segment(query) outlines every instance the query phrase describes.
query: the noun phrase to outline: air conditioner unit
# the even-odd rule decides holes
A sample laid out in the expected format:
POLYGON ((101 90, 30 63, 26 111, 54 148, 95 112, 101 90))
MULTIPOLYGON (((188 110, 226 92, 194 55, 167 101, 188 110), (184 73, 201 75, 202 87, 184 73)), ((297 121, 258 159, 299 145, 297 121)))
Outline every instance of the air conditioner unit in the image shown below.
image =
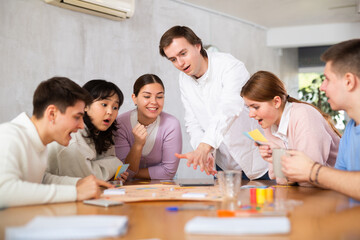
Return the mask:
POLYGON ((135 0, 45 0, 45 2, 54 5, 68 9, 85 13, 108 18, 114 20, 121 20, 132 17, 134 13, 135 7, 135 0))

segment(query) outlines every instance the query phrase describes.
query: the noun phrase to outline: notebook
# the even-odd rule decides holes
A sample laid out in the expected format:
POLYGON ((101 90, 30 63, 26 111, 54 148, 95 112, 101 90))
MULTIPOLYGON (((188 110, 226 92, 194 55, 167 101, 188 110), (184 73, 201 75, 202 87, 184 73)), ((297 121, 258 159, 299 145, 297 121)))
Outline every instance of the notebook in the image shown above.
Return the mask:
POLYGON ((75 216, 64 216, 52 217, 38 216, 31 220, 29 223, 22 227, 12 227, 6 228, 5 239, 17 239, 21 240, 34 239, 40 240, 63 239, 89 239, 111 237, 116 237, 125 234, 127 230, 128 220, 127 216, 96 215, 79 215, 75 216))
POLYGON ((290 220, 286 217, 264 217, 230 218, 206 217, 196 217, 186 223, 185 228, 185 232, 192 234, 224 235, 253 235, 258 234, 262 235, 267 234, 286 234, 290 232, 290 220))

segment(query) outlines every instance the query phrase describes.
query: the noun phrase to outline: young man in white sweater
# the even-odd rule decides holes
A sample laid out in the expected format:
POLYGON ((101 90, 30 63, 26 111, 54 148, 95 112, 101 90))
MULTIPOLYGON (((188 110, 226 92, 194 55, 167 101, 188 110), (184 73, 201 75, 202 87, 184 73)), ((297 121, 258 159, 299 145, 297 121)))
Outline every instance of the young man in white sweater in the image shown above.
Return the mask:
POLYGON ((25 113, 22 113, 10 122, 6 123, 0 125, 0 143, 2 147, 0 154, 0 208, 6 207, 35 204, 39 204, 82 200, 99 197, 100 193, 99 186, 112 187, 111 185, 92 176, 87 177, 82 179, 52 175, 45 172, 47 164, 47 149, 46 145, 54 141, 65 146, 68 145, 71 138, 71 133, 84 128, 83 118, 85 105, 91 101, 91 98, 85 90, 69 79, 61 77, 55 77, 40 83, 34 94, 33 101, 33 115, 30 119, 25 113))

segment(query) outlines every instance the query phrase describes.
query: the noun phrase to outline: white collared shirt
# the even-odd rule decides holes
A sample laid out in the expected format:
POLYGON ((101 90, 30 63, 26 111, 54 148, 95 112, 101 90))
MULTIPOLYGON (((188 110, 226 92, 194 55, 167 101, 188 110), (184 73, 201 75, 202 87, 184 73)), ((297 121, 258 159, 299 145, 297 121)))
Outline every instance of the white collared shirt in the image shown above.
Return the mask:
POLYGON ((250 179, 260 177, 266 173, 267 169, 267 164, 261 157, 257 149, 252 142, 243 135, 244 130, 247 132, 256 128, 262 130, 255 120, 249 118, 248 111, 244 106, 244 102, 240 95, 241 89, 249 78, 249 74, 244 65, 244 64, 229 54, 215 52, 213 53, 208 53, 208 68, 205 74, 197 80, 189 76, 182 72, 180 73, 179 80, 182 101, 185 109, 185 123, 186 129, 190 136, 190 143, 195 150, 201 142, 205 143, 220 151, 229 151, 225 154, 217 154, 216 163, 225 170, 230 169, 242 169, 250 179), (227 147, 219 147, 223 143, 227 147))
POLYGON ((281 139, 284 143, 287 149, 288 147, 288 129, 290 118, 290 114, 292 106, 292 103, 288 102, 286 102, 280 121, 279 126, 273 125, 271 127, 271 134, 281 139))

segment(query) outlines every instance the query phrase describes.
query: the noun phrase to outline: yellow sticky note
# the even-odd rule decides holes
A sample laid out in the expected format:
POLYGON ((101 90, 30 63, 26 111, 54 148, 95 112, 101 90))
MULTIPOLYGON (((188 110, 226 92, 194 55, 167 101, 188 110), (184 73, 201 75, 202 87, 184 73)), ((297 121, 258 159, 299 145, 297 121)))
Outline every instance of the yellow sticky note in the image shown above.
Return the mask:
POLYGON ((254 130, 247 133, 254 139, 254 141, 266 142, 268 141, 262 134, 258 129, 257 129, 254 130))
POLYGON ((114 179, 114 180, 118 180, 118 176, 119 172, 122 167, 122 165, 121 165, 119 166, 118 166, 114 179))

